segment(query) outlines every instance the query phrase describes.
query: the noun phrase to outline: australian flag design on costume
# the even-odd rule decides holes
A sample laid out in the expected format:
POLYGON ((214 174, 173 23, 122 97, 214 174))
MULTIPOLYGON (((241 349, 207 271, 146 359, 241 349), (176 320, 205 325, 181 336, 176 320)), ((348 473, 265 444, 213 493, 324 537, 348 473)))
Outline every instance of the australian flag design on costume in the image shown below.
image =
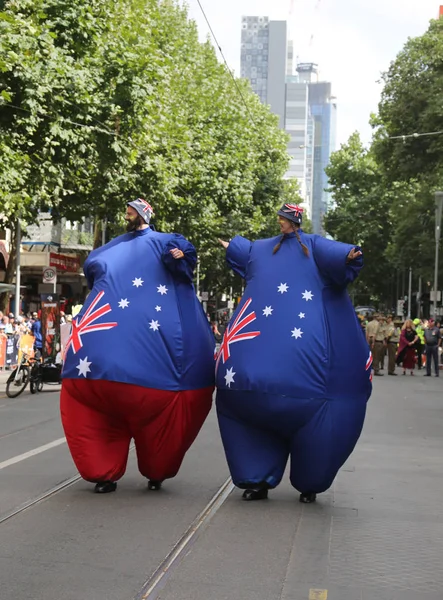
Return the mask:
POLYGON ((193 268, 196 258, 194 247, 180 235, 157 233, 149 228, 123 235, 90 254, 83 268, 92 290, 77 318, 73 321, 72 332, 65 351, 65 363, 63 375, 64 379, 83 378, 114 381, 165 390, 198 389, 213 385, 214 369, 213 355, 214 341, 208 322, 192 286, 193 268), (184 259, 176 260, 169 254, 172 248, 180 248, 186 254, 184 259))
POLYGON ((239 236, 231 241, 227 251, 227 263, 247 282, 244 295, 227 329, 218 354, 216 375, 218 415, 223 442, 234 483, 240 487, 266 482, 268 486, 275 487, 282 478, 289 454, 291 458, 291 482, 301 492, 322 492, 330 486, 338 470, 354 448, 362 429, 367 401, 371 393, 371 354, 346 289, 347 284, 356 278, 362 265, 361 256, 347 264, 347 256, 354 246, 328 240, 319 236, 305 234, 300 230, 300 239, 309 249, 309 257, 304 255, 295 233, 286 235, 277 253, 272 252, 281 237, 251 242, 239 236))

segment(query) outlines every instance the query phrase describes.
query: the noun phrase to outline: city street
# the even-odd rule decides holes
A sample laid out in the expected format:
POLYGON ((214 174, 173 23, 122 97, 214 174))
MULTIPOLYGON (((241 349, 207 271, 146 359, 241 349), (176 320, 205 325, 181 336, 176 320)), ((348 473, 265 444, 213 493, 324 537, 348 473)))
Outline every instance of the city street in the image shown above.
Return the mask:
POLYGON ((160 598, 164 600, 415 600, 442 600, 443 512, 443 378, 426 378, 417 370, 414 377, 376 377, 364 432, 356 450, 338 476, 332 489, 319 497, 315 505, 300 505, 297 494, 286 481, 263 502, 244 503, 239 490, 232 490, 213 410, 178 477, 167 483, 160 492, 148 492, 131 453, 128 469, 115 494, 94 495, 92 485, 78 479, 67 448, 59 418, 59 388, 45 387, 44 392, 32 397, 28 391, 15 400, 5 398, 3 382, 0 391, 0 600, 123 600, 160 598))

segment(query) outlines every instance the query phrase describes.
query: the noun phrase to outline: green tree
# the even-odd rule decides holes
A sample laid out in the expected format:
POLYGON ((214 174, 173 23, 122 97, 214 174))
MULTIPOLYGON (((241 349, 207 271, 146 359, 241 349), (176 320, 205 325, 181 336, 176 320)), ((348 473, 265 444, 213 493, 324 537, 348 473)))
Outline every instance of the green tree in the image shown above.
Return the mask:
POLYGON ((378 116, 373 122, 377 130, 374 147, 378 162, 391 181, 430 178, 436 183, 441 183, 443 158, 443 135, 420 136, 415 134, 443 131, 443 112, 441 102, 441 92, 443 85, 443 18, 431 22, 429 29, 423 36, 409 39, 388 70, 383 76, 384 85, 378 116))
MULTIPOLYGON (((16 0, 0 1, 0 57, 0 91, 2 103, 0 117, 0 181, 5 183, 0 192, 0 207, 14 221, 20 205, 24 221, 32 221, 41 207, 50 209, 55 219, 80 220, 86 216, 94 217, 97 224, 106 217, 110 236, 120 232, 125 203, 136 196, 147 197, 156 209, 158 228, 163 231, 180 231, 196 245, 201 257, 201 277, 215 288, 226 285, 226 269, 215 245, 217 237, 240 233, 259 237, 270 232, 270 217, 284 194, 283 177, 287 167, 286 135, 279 130, 276 117, 262 104, 244 81, 233 82, 232 76, 218 61, 210 43, 200 44, 195 24, 188 19, 186 10, 176 3, 153 0, 119 0, 113 4, 100 0, 16 0)), ((96 227, 96 244, 102 238, 96 227)))
POLYGON ((352 289, 356 303, 365 304, 372 302, 388 303, 390 283, 394 275, 393 266, 388 258, 387 251, 391 239, 392 227, 390 208, 395 192, 386 190, 382 181, 380 170, 371 151, 364 147, 358 133, 354 133, 339 151, 332 154, 330 164, 326 170, 328 177, 334 205, 325 218, 325 227, 328 234, 340 241, 360 245, 364 253, 365 266, 352 289))

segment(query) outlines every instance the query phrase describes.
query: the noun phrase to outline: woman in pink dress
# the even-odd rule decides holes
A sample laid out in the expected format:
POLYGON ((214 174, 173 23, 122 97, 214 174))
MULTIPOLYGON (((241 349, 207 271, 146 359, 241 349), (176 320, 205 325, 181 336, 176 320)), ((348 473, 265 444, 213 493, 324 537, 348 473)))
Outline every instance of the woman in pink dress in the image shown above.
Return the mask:
POLYGON ((414 372, 416 360, 416 349, 415 344, 418 342, 419 338, 414 328, 412 320, 408 319, 405 322, 402 328, 396 362, 398 365, 402 364, 403 368, 403 375, 406 375, 406 371, 410 369, 410 374, 414 376, 414 372))

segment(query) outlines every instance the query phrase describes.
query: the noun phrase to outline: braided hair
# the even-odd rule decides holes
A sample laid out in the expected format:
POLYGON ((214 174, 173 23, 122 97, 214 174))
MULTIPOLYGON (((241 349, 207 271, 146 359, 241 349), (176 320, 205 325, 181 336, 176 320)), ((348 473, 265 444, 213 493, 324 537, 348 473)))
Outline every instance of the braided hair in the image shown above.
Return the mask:
MULTIPOLYGON (((296 224, 291 222, 291 224, 297 239, 299 243, 302 248, 304 255, 309 258, 310 255, 308 247, 302 242, 300 237, 299 228, 296 224)), ((286 234, 283 234, 273 250, 273 254, 276 254, 279 250, 283 242, 287 238, 286 234)))

